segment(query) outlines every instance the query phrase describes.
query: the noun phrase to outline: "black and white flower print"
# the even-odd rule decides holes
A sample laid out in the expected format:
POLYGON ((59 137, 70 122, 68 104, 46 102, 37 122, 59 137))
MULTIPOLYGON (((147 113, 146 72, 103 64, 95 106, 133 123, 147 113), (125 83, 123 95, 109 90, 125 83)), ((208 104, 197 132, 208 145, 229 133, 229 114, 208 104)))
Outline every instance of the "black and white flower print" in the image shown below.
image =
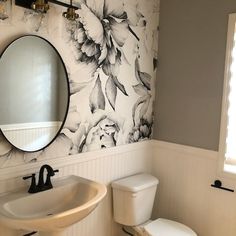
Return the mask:
POLYGON ((88 0, 81 4, 81 9, 78 10, 79 18, 75 26, 68 30, 71 35, 71 39, 74 43, 74 45, 77 50, 77 55, 76 59, 81 62, 94 63, 97 67, 101 67, 104 73, 108 76, 110 75, 117 76, 122 55, 122 48, 129 34, 132 33, 137 37, 131 29, 129 25, 127 14, 124 10, 124 5, 123 1, 104 0, 92 1, 88 0))
POLYGON ((115 117, 110 114, 105 114, 107 115, 100 116, 96 123, 92 128, 88 130, 87 135, 84 139, 80 146, 80 151, 83 152, 102 149, 105 148, 112 147, 116 146, 119 134, 122 129, 119 125, 119 123, 115 117))
POLYGON ((141 118, 139 122, 134 127, 132 131, 129 135, 129 143, 138 142, 144 140, 146 140, 150 138, 152 134, 152 129, 153 121, 148 120, 143 118, 141 118))
MULTIPOLYGON (((117 92, 117 90, 121 91, 126 97, 128 95, 124 86, 118 79, 119 72, 122 61, 126 61, 125 55, 122 48, 124 45, 129 35, 131 35, 138 40, 139 40, 136 34, 131 28, 131 24, 137 23, 137 19, 143 17, 141 13, 137 13, 135 21, 132 16, 132 21, 129 21, 128 16, 124 8, 124 1, 103 0, 95 1, 88 0, 83 3, 82 2, 81 7, 78 11, 79 16, 79 20, 66 29, 69 32, 71 40, 74 46, 76 54, 75 56, 77 61, 81 63, 86 63, 96 70, 100 74, 102 73, 107 76, 105 91, 101 90, 101 99, 104 95, 113 109, 115 111, 115 107, 117 92)), ((96 86, 98 83, 98 77, 97 79, 96 86)), ((94 89, 98 89, 97 85, 94 89)), ((93 109, 91 109, 92 113, 93 109)))
POLYGON ((136 78, 139 83, 133 86, 135 93, 139 95, 139 97, 133 107, 132 114, 134 126, 132 130, 129 135, 129 142, 137 142, 141 140, 148 139, 151 137, 152 132, 153 120, 153 116, 152 111, 150 115, 150 110, 152 109, 152 105, 151 98, 152 98, 151 91, 151 76, 147 73, 140 70, 139 58, 136 58, 135 63, 135 72, 136 78))
MULTIPOLYGON (((124 48, 126 42, 130 35, 134 39, 137 51, 132 54, 136 56, 135 63, 135 76, 138 82, 133 88, 135 92, 139 97, 133 107, 132 112, 133 128, 128 137, 130 142, 135 142, 141 139, 150 138, 152 131, 153 118, 150 112, 152 108, 151 75, 140 70, 139 60, 141 56, 139 51, 140 47, 144 48, 146 53, 153 55, 153 71, 157 66, 157 48, 155 44, 157 41, 157 26, 154 30, 152 23, 150 24, 142 13, 137 0, 128 1, 126 0, 115 1, 111 0, 84 0, 81 5, 78 11, 79 17, 78 21, 68 25, 67 30, 69 37, 74 49, 73 49, 77 63, 82 63, 94 68, 93 79, 90 83, 91 89, 89 95, 89 107, 92 114, 88 120, 93 120, 93 116, 96 116, 95 112, 102 109, 106 113, 110 112, 107 106, 108 104, 116 113, 116 103, 118 92, 128 97, 127 88, 120 81, 120 68, 122 64, 126 63, 131 66, 132 62, 128 62, 124 48), (142 37, 141 42, 138 35, 142 37), (136 29, 139 33, 135 33, 136 29)), ((101 147, 108 147, 100 142, 98 138, 101 132, 106 132, 101 128, 96 125, 96 132, 88 131, 82 124, 77 132, 74 153, 91 149, 91 146, 95 147, 95 140, 97 140, 97 145, 101 147), (92 132, 95 138, 91 139, 89 145, 88 136, 92 132)), ((150 9, 153 15, 156 11, 156 7, 150 9)), ((151 6, 152 1, 149 0, 147 5, 151 6)), ((81 88, 80 83, 76 82, 77 86, 81 88)), ((93 129, 90 122, 89 126, 93 129)), ((104 138, 108 134, 104 134, 104 138)))
POLYGON ((91 116, 89 121, 80 125, 78 129, 74 132, 71 131, 70 134, 66 130, 65 133, 68 137, 69 135, 73 144, 71 149, 70 154, 75 154, 88 151, 97 150, 104 148, 116 146, 119 141, 122 137, 122 132, 123 128, 124 120, 120 117, 114 112, 108 112, 103 110, 99 108, 95 108, 94 112, 91 116))
POLYGON ((159 0, 83 0, 74 2, 80 7, 77 11, 79 18, 73 22, 62 19, 61 14, 66 8, 51 4, 50 9, 46 15, 40 15, 30 10, 25 10, 19 7, 14 8, 14 23, 11 27, 15 27, 17 32, 18 28, 23 28, 22 32, 32 33, 47 38, 59 51, 65 63, 68 72, 70 88, 70 105, 68 115, 61 133, 53 143, 45 149, 33 155, 21 152, 3 141, 0 137, 0 166, 9 166, 13 163, 22 160, 26 163, 40 159, 64 156, 136 142, 151 138, 153 125, 153 106, 154 82, 158 61, 158 50, 157 46, 158 36, 158 26, 159 0))

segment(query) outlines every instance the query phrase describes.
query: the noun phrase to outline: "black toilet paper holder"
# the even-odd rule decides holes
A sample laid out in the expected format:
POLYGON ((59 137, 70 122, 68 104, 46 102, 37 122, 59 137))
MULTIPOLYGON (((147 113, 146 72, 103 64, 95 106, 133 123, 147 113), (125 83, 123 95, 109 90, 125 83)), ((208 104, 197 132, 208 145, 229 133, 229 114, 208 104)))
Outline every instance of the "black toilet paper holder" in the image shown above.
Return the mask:
POLYGON ((223 190, 231 192, 235 192, 233 191, 235 190, 227 188, 223 187, 222 186, 222 182, 220 180, 216 180, 215 179, 214 184, 211 184, 211 187, 217 188, 223 190))

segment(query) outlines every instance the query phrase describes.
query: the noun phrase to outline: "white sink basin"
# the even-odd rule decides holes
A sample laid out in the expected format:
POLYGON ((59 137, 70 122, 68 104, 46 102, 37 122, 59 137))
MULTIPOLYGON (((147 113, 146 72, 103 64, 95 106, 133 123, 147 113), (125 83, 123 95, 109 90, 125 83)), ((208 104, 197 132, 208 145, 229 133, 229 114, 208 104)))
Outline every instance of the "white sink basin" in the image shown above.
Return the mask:
POLYGON ((46 191, 33 194, 27 193, 27 189, 23 189, 17 192, 11 193, 0 197, 0 223, 10 228, 15 229, 34 230, 44 232, 51 232, 51 233, 41 235, 54 235, 52 232, 64 230, 67 227, 79 221, 91 213, 106 194, 107 189, 106 189, 105 185, 86 179, 76 176, 70 176, 57 180, 53 184, 54 188, 46 191))

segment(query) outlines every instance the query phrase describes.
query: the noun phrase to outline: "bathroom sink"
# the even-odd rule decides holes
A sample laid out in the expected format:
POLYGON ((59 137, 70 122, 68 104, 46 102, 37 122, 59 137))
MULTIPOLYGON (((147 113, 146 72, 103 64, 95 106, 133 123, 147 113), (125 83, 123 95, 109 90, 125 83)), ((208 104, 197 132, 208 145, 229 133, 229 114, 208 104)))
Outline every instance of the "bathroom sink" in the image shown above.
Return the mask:
POLYGON ((20 191, 11 193, 0 197, 0 223, 10 228, 14 229, 35 230, 45 232, 63 231, 67 227, 81 220, 94 210, 97 205, 104 197, 107 191, 105 185, 86 179, 74 175, 63 178, 61 178, 53 182, 54 188, 46 191, 33 194, 27 193, 27 189, 21 189, 20 191))

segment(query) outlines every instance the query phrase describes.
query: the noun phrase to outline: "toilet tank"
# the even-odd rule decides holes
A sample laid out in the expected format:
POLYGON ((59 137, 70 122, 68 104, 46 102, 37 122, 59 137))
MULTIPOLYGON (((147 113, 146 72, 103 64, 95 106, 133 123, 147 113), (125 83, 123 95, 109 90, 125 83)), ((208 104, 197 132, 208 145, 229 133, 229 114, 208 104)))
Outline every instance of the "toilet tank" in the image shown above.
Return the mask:
POLYGON ((143 223, 149 220, 151 217, 152 210, 155 196, 158 183, 159 183, 158 179, 148 174, 138 174, 131 176, 112 182, 113 198, 113 202, 114 220, 119 223, 123 225, 131 226, 135 226, 143 223))

